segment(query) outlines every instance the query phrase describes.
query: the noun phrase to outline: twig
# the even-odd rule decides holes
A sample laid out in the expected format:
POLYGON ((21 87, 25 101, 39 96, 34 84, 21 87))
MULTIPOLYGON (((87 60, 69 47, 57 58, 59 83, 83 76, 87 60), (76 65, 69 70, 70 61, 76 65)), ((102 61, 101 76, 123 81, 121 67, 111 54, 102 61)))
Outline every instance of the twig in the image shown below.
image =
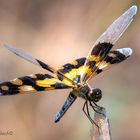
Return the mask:
POLYGON ((105 108, 101 108, 101 109, 96 110, 101 113, 99 113, 95 112, 94 120, 95 124, 93 124, 92 129, 90 133, 90 135, 89 140, 112 140, 111 135, 110 127, 109 122, 109 120, 106 114, 106 110, 105 108))

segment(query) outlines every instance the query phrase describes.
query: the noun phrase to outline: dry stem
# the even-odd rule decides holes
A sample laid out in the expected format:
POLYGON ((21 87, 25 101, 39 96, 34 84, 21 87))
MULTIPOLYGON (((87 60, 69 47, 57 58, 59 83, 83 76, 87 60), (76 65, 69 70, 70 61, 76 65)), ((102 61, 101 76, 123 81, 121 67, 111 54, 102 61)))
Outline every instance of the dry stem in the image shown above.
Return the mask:
POLYGON ((112 140, 111 135, 110 127, 109 122, 109 120, 106 114, 106 112, 105 108, 100 109, 96 110, 101 113, 99 113, 95 112, 94 120, 95 124, 93 124, 89 139, 90 140, 112 140))

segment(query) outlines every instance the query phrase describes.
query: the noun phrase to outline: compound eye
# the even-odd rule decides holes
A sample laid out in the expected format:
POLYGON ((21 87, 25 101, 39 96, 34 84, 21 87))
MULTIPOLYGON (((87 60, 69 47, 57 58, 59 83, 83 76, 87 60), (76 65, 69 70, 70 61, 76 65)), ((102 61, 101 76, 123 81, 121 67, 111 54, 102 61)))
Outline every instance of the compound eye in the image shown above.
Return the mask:
POLYGON ((92 90, 93 100, 94 102, 98 102, 102 97, 102 91, 99 89, 97 88, 92 90))

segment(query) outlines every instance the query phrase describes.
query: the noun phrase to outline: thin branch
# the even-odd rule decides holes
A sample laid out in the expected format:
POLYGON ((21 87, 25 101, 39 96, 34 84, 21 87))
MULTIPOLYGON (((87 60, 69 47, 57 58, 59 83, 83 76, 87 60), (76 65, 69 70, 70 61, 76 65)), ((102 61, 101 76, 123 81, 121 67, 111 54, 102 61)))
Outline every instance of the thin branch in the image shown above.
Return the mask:
POLYGON ((95 124, 93 124, 90 134, 89 140, 112 140, 111 135, 110 127, 109 122, 109 120, 106 113, 106 109, 105 108, 101 108, 101 109, 96 110, 101 113, 99 113, 95 112, 94 120, 95 124), (97 127, 98 126, 100 127, 97 127))

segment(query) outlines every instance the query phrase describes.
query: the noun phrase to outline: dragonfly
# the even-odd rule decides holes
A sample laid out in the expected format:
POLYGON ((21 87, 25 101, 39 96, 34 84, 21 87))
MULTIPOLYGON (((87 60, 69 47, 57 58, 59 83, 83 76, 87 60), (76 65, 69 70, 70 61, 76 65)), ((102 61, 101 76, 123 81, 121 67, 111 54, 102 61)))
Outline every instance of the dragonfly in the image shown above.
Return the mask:
POLYGON ((67 98, 61 108, 57 113, 54 118, 54 122, 58 122, 63 116, 79 96, 80 97, 85 100, 82 110, 91 122, 93 123, 89 109, 89 107, 93 109, 96 113, 100 107, 97 103, 102 97, 102 91, 98 88, 93 88, 89 85, 88 81, 105 70, 114 65, 120 63, 130 57, 132 53, 132 48, 126 48, 116 49, 112 50, 112 48, 117 41, 132 22, 134 18, 134 16, 137 12, 137 6, 133 5, 110 25, 107 29, 96 41, 86 57, 79 58, 66 64, 65 64, 57 69, 28 54, 13 47, 9 45, 4 45, 5 49, 6 48, 18 56, 44 69, 52 73, 47 75, 47 73, 43 74, 39 73, 21 77, 15 79, 0 83, 0 95, 2 96, 6 95, 10 95, 30 93, 44 91, 60 89, 71 89, 70 93, 69 93, 67 98))

